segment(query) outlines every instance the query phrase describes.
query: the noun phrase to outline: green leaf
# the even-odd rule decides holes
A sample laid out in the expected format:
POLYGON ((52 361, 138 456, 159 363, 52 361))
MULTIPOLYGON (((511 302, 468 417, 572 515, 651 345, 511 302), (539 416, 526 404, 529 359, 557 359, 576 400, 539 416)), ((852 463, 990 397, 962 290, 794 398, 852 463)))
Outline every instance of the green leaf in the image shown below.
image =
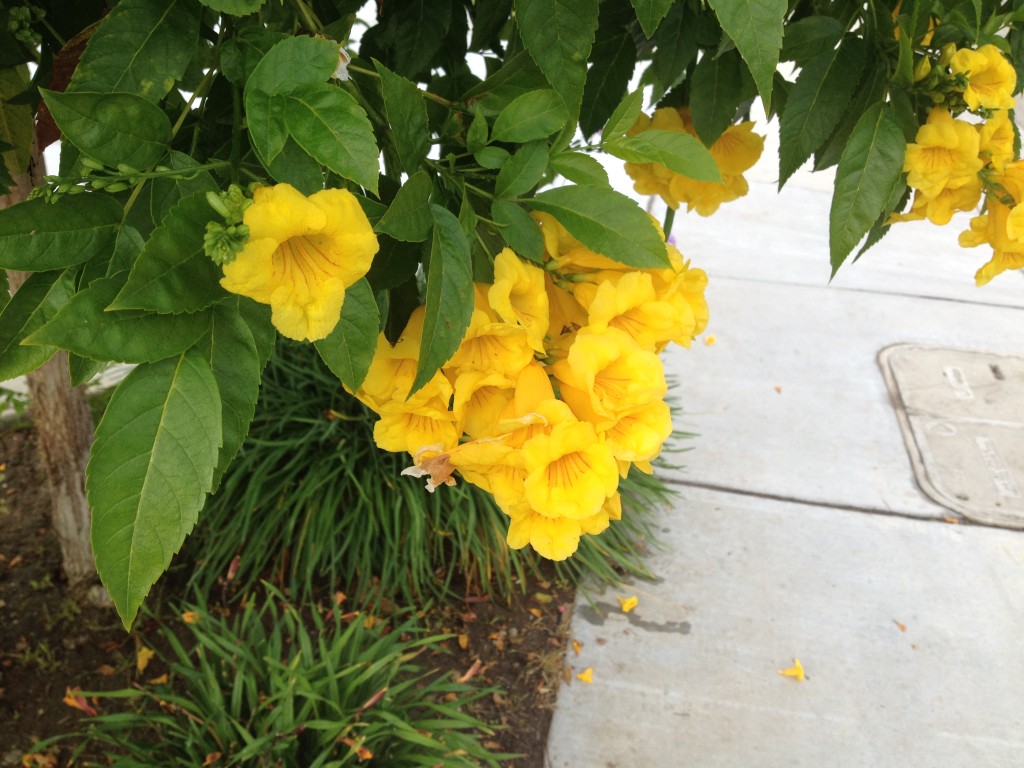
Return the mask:
POLYGON ((567 123, 569 116, 561 97, 552 89, 541 89, 526 93, 514 99, 497 117, 491 134, 494 141, 523 143, 546 138, 559 130, 567 123))
POLYGON ((141 363, 153 362, 178 355, 193 345, 208 329, 210 318, 208 313, 164 315, 131 310, 105 311, 122 287, 122 280, 116 277, 95 279, 87 288, 78 292, 51 320, 28 337, 25 343, 56 346, 95 360, 141 363))
POLYGON ((779 188, 816 151, 827 141, 843 116, 850 108, 852 98, 867 59, 867 46, 861 38, 850 36, 835 50, 826 51, 808 63, 801 71, 787 98, 786 108, 780 117, 780 167, 779 188))
MULTIPOLYGON (((152 193, 150 204, 154 222, 162 222, 174 206, 183 199, 196 192, 219 191, 219 186, 207 170, 197 170, 192 175, 179 178, 156 178, 151 181, 152 193)), ((186 171, 199 165, 196 160, 183 153, 172 150, 166 164, 172 169, 186 171)))
POLYGON ((548 156, 547 144, 543 141, 536 141, 521 145, 513 156, 504 164, 498 174, 495 185, 495 195, 500 198, 516 197, 528 192, 538 184, 547 168, 548 156))
POLYGON ((706 146, 711 147, 734 120, 740 104, 745 98, 743 63, 735 49, 716 57, 706 52, 694 69, 691 87, 691 116, 698 135, 706 146))
POLYGON ((485 147, 488 142, 488 125, 482 109, 478 107, 474 110, 474 116, 466 135, 466 147, 469 152, 474 153, 485 147))
POLYGON ((842 154, 836 174, 835 189, 830 212, 830 251, 833 276, 849 254, 883 211, 895 188, 901 181, 906 143, 903 132, 884 104, 878 103, 867 110, 857 123, 842 154))
POLYGON ((501 234, 507 244, 516 254, 539 264, 543 263, 544 249, 544 242, 539 226, 519 204, 505 200, 495 200, 492 204, 491 213, 495 223, 499 225, 501 234))
POLYGON ((222 439, 211 488, 215 490, 247 435, 254 413, 259 392, 262 367, 253 334, 239 311, 240 298, 235 297, 230 301, 217 305, 211 314, 209 332, 196 346, 211 370, 217 385, 221 407, 221 427, 222 439))
POLYGON ((481 167, 493 170, 502 167, 508 160, 511 156, 509 152, 503 148, 491 146, 487 146, 475 153, 474 158, 481 167))
POLYGON ((212 488, 213 474, 221 442, 221 406, 214 374, 201 354, 192 350, 179 357, 136 368, 117 387, 98 426, 87 470, 87 493, 92 512, 92 541, 97 569, 127 629, 151 587, 162 574, 196 522, 206 494, 212 488))
POLYGON ((379 312, 370 283, 364 278, 353 284, 346 292, 340 322, 325 339, 315 342, 316 349, 329 368, 351 392, 357 390, 365 379, 376 350, 380 326, 379 312))
POLYGON ((883 239, 891 227, 887 222, 892 213, 903 208, 910 197, 911 190, 902 178, 894 188, 881 214, 873 225, 861 247, 854 258, 854 264, 867 251, 883 239))
MULTIPOLYGON (((613 32, 607 31, 602 13, 602 25, 597 34, 592 53, 593 64, 589 72, 585 86, 580 116, 580 128, 584 135, 591 136, 604 126, 614 112, 623 92, 627 90, 636 65, 637 57, 636 45, 628 28, 616 24, 613 32)), ((607 3, 602 8, 611 8, 613 4, 607 3)))
POLYGON ((590 184, 610 186, 607 172, 599 161, 588 155, 578 152, 563 152, 552 157, 550 161, 551 169, 565 178, 577 184, 586 185, 590 184))
POLYGON ((200 8, 194 0, 121 0, 100 23, 76 67, 68 92, 130 93, 141 96, 153 103, 161 101, 183 75, 194 54, 199 37, 200 8))
POLYGON ((133 227, 123 224, 118 230, 112 255, 108 264, 106 276, 111 277, 121 272, 130 271, 133 267, 138 257, 144 249, 145 242, 140 233, 133 227))
POLYGON ((867 109, 876 102, 885 98, 889 82, 888 68, 884 59, 868 63, 866 70, 856 88, 856 95, 845 115, 836 129, 823 147, 815 152, 813 169, 817 171, 837 165, 841 155, 857 122, 867 109))
POLYGON ((324 84, 330 78, 339 62, 338 44, 330 40, 302 35, 287 37, 272 47, 256 66, 245 85, 246 97, 250 90, 260 91, 269 96, 286 95, 305 86, 324 84))
POLYGON ((652 60, 652 69, 662 87, 663 93, 677 84, 682 78, 687 67, 697 54, 698 48, 698 16, 689 3, 679 2, 673 6, 659 28, 655 36, 656 47, 652 60))
POLYGON ((598 186, 567 186, 547 190, 537 195, 528 202, 532 208, 551 214, 563 225, 570 234, 590 249, 621 263, 638 268, 661 268, 669 265, 665 243, 655 225, 634 200, 609 188, 598 186))
POLYGON ((222 275, 221 271, 204 252, 203 242, 206 223, 218 217, 209 205, 203 192, 196 192, 173 207, 161 225, 153 233, 135 264, 124 287, 109 306, 109 310, 146 310, 159 313, 197 312, 228 296, 218 283, 222 275))
POLYGON ((631 0, 641 27, 646 37, 651 38, 657 30, 661 22, 672 7, 674 0, 631 0))
POLYGON ((297 144, 295 140, 289 137, 280 152, 269 164, 265 164, 268 172, 276 181, 290 184, 304 194, 308 196, 324 188, 324 175, 320 164, 297 144))
POLYGON ((571 116, 578 114, 587 75, 587 65, 598 24, 599 0, 515 0, 515 14, 524 46, 552 86, 557 91, 571 116))
POLYGON ((10 173, 17 175, 28 170, 31 157, 32 141, 34 133, 34 111, 31 104, 13 103, 12 99, 25 91, 30 85, 26 67, 8 67, 0 69, 0 178, 0 191, 6 186, 4 182, 8 179, 13 183, 10 173))
POLYGON ((410 174, 415 173, 427 155, 430 148, 430 133, 425 102, 423 94, 415 84, 403 77, 394 73, 375 59, 373 63, 380 76, 385 109, 392 131, 398 156, 404 170, 410 174))
POLYGON ((474 305, 472 271, 470 248, 457 218, 448 210, 436 205, 431 205, 435 223, 428 266, 424 321, 417 373, 409 394, 418 391, 456 351, 463 339, 471 318, 474 305))
POLYGON ((0 381, 7 381, 36 369, 48 360, 56 351, 55 346, 21 346, 22 340, 49 321, 69 300, 74 291, 75 276, 72 269, 32 273, 0 312, 0 381))
POLYGON ((109 195, 97 193, 62 197, 55 203, 48 203, 41 198, 26 201, 0 210, 0 268, 28 271, 44 271, 63 268, 86 262, 98 255, 112 251, 118 227, 123 214, 121 206, 109 195))
POLYGON ((349 93, 337 87, 322 83, 294 90, 285 97, 285 122, 289 132, 301 148, 320 163, 344 178, 352 180, 376 194, 379 176, 378 150, 371 125, 363 110, 349 93))
POLYGON ((784 0, 708 0, 724 31, 734 43, 746 63, 764 103, 765 111, 770 113, 773 76, 778 64, 783 39, 784 19, 788 9, 788 1, 784 0))
POLYGON ((254 13, 260 9, 267 0, 199 0, 203 5, 219 12, 236 16, 245 16, 254 13))
POLYGON ((602 142, 606 142, 612 139, 618 139, 625 135, 636 122, 642 111, 644 92, 642 88, 625 96, 615 109, 609 118, 602 133, 602 142))
POLYGON ((512 0, 476 0, 472 7, 473 21, 472 28, 471 49, 478 50, 488 47, 495 39, 501 30, 511 17, 512 0))
POLYGON ((271 322, 271 311, 268 305, 256 302, 246 297, 238 297, 238 307, 239 313, 248 326, 255 342, 261 371, 265 367, 273 353, 277 338, 277 333, 271 322))
POLYGON ((243 86, 259 62, 274 45, 286 37, 279 31, 267 29, 261 25, 248 25, 241 28, 238 33, 224 42, 220 50, 220 62, 222 74, 234 85, 243 86))
MULTIPOLYGON (((415 79, 432 65, 448 39, 448 33, 452 26, 453 0, 402 0, 402 2, 382 4, 378 23, 368 29, 360 46, 360 52, 363 58, 375 57, 389 62, 394 71, 403 76, 415 79)), ((465 14, 460 3, 458 12, 465 14)))
POLYGON ((429 174, 422 170, 413 174, 399 190, 395 198, 374 229, 404 242, 423 242, 430 236, 434 223, 429 201, 433 186, 429 174))
POLYGON ((61 93, 40 89, 48 107, 64 138, 87 156, 113 168, 121 164, 140 170, 150 168, 166 154, 171 138, 171 125, 164 111, 143 97, 125 93, 95 93, 87 92, 61 93))
POLYGON ((843 34, 843 26, 839 20, 826 15, 812 15, 786 25, 780 59, 784 61, 806 62, 822 53, 833 49, 843 34))
POLYGON ((68 364, 70 384, 72 387, 84 385, 88 384, 94 377, 105 369, 107 364, 104 362, 91 360, 68 352, 68 364))
POLYGON ((685 132, 674 131, 648 130, 635 136, 607 143, 602 146, 606 152, 629 162, 649 162, 660 163, 671 170, 699 181, 720 182, 722 179, 718 167, 709 151, 700 140, 685 132))

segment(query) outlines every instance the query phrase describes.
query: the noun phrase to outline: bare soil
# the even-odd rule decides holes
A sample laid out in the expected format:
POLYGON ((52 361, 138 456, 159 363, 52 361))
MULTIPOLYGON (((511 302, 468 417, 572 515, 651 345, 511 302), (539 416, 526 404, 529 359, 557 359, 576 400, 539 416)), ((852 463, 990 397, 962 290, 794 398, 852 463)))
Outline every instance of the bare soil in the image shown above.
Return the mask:
MULTIPOLYGON (((68 690, 95 691, 130 687, 136 680, 135 659, 140 645, 160 646, 154 620, 127 634, 112 610, 91 607, 82 595, 70 590, 61 576, 59 547, 50 526, 45 481, 37 468, 34 433, 27 428, 0 432, 0 766, 19 766, 38 740, 79 729, 85 715, 63 701, 68 690)), ((446 644, 449 653, 433 656, 442 673, 499 687, 504 692, 478 701, 477 716, 501 729, 486 741, 494 750, 524 755, 507 763, 512 768, 541 768, 557 686, 571 677, 565 663, 567 620, 573 598, 572 588, 547 574, 530 580, 507 607, 476 594, 464 594, 436 607, 429 618, 433 628, 455 635, 446 644)), ((51 763, 30 761, 27 765, 51 768, 66 764, 67 753, 55 753, 51 763)), ((165 596, 175 588, 173 583, 164 585, 165 596)))

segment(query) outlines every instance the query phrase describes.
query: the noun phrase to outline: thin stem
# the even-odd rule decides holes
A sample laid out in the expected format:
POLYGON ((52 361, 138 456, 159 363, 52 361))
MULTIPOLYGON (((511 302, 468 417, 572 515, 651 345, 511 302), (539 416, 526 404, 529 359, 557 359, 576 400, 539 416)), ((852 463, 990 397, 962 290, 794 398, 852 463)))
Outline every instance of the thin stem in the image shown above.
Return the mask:
POLYGON ((231 178, 232 182, 237 184, 239 181, 239 172, 241 153, 241 134, 242 112, 241 93, 240 88, 236 85, 232 85, 232 105, 233 109, 232 120, 232 132, 230 156, 231 170, 231 178))
POLYGON ((322 24, 313 11, 306 4, 303 0, 292 0, 292 3, 298 11, 303 21, 309 30, 318 33, 322 32, 322 24))
POLYGON ((676 209, 668 206, 663 225, 663 229, 666 240, 671 236, 673 226, 676 212, 676 209))
MULTIPOLYGON (((420 88, 421 93, 427 98, 454 111, 463 112, 467 112, 467 110, 457 102, 452 101, 432 92, 420 88)), ((375 71, 364 68, 357 65, 349 64, 347 68, 349 72, 360 74, 380 79, 380 74, 375 71)))
POLYGON ((197 99, 205 95, 205 92, 217 74, 217 69, 211 68, 204 76, 197 86, 178 118, 172 129, 172 138, 176 136, 190 113, 193 105, 197 99))

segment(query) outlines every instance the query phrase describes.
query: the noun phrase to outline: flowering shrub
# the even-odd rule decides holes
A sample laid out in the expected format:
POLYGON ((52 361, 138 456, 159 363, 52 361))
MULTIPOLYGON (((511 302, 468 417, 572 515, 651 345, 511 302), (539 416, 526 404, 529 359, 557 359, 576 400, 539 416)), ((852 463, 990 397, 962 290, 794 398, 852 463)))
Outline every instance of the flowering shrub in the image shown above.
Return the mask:
POLYGON ((0 268, 32 273, 0 310, 0 381, 33 370, 60 349, 69 351, 71 382, 81 384, 110 360, 135 364, 97 428, 87 479, 97 567, 127 625, 190 531, 246 435, 275 333, 312 343, 342 384, 379 414, 374 438, 384 449, 408 454, 411 470, 436 487, 461 478, 489 491, 509 517, 508 543, 561 559, 619 515, 618 480, 632 466, 647 470, 670 428, 659 354, 670 341, 686 346, 706 326, 705 275, 665 241, 678 207, 706 216, 747 191, 744 175, 763 150, 749 115, 755 98, 779 125, 779 184, 806 162, 835 170, 829 256, 834 270, 906 218, 948 222, 955 211, 984 206, 960 242, 993 247, 993 259, 977 274, 979 283, 1024 261, 1021 168, 1010 110, 1024 56, 1016 4, 1009 1, 912 0, 822 4, 781 0, 396 0, 375 4, 352 0, 127 0, 110 3, 0 0, 0 186, 9 187, 30 167, 33 146, 61 140, 60 166, 25 201, 0 212, 0 268), (597 153, 621 159, 639 194, 659 194, 671 208, 660 229, 636 202, 612 187, 597 153))

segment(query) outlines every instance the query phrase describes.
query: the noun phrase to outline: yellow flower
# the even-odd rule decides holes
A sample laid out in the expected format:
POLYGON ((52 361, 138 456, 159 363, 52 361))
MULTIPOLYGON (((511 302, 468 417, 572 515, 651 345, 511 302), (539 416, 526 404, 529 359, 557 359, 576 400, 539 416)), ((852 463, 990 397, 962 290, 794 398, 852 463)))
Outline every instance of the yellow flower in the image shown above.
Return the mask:
POLYGON ((692 340, 706 329, 709 319, 709 310, 705 297, 705 293, 708 281, 706 273, 701 269, 691 267, 674 245, 668 243, 667 250, 672 267, 658 270, 650 270, 657 295, 663 300, 672 304, 680 315, 684 317, 693 316, 695 326, 690 334, 683 334, 672 340, 676 343, 689 349, 692 340))
POLYGON ((488 291, 488 303, 501 320, 507 323, 522 325, 526 330, 532 347, 536 352, 544 353, 544 339, 548 331, 549 309, 544 270, 521 260, 507 247, 494 258, 494 283, 488 291))
POLYGON ((223 267, 224 277, 220 284, 230 292, 246 296, 271 306, 273 324, 282 335, 297 340, 318 340, 326 337, 338 323, 346 289, 366 274, 378 249, 378 243, 370 224, 354 196, 346 190, 334 189, 319 191, 307 198, 287 183, 256 189, 253 204, 245 211, 243 220, 250 233, 249 241, 235 259, 223 267))
POLYGON ((918 190, 915 194, 911 209, 908 213, 893 214, 886 223, 906 222, 926 219, 937 225, 946 225, 957 211, 970 211, 977 207, 982 195, 982 183, 980 178, 976 176, 973 182, 960 188, 945 188, 935 197, 927 197, 918 190))
POLYGON ((562 398, 580 418, 590 421, 601 431, 610 427, 624 414, 663 398, 667 391, 661 360, 653 352, 645 351, 626 333, 614 328, 596 329, 587 327, 578 333, 565 359, 554 364, 551 370, 559 384, 562 398))
POLYGON ((418 366, 419 348, 424 316, 424 307, 419 307, 412 313, 405 328, 393 347, 386 339, 383 333, 379 334, 376 350, 363 384, 354 394, 356 398, 379 414, 385 404, 395 399, 404 400, 412 386, 418 366))
POLYGON ((460 432, 471 438, 493 435, 502 415, 514 396, 514 381, 500 373, 488 373, 484 371, 468 371, 457 376, 454 385, 454 399, 452 408, 460 432))
POLYGON ((488 311, 476 309, 473 313, 465 336, 456 352, 443 367, 445 372, 455 374, 469 370, 500 373, 511 378, 518 375, 533 358, 534 354, 526 327, 505 322, 494 322, 488 311))
POLYGON ((1013 123, 1010 119, 1007 111, 1001 109, 979 127, 980 154, 985 162, 997 171, 1002 171, 1006 164, 1014 160, 1014 148, 1015 132, 1013 123))
POLYGON ((452 387, 442 373, 437 373, 428 383, 407 399, 393 399, 383 405, 380 411, 380 418, 374 427, 374 440, 380 449, 393 452, 407 452, 415 457, 422 449, 429 446, 443 450, 457 445, 459 434, 456 429, 454 416, 447 408, 452 395, 452 387))
POLYGON ((996 176, 994 180, 1003 194, 987 194, 986 214, 972 219, 970 229, 960 235, 959 242, 962 247, 973 247, 986 243, 992 247, 994 256, 975 274, 976 286, 983 286, 1004 271, 1024 268, 1024 204, 1024 161, 1018 161, 1007 165, 1002 173, 996 176))
MULTIPOLYGON (((652 163, 625 163, 626 172, 634 181, 634 189, 641 194, 659 194, 673 210, 685 201, 689 210, 696 210, 700 215, 707 216, 714 212, 722 203, 734 200, 746 194, 749 186, 742 174, 756 163, 763 150, 764 138, 753 132, 753 121, 728 127, 710 148, 710 152, 720 170, 723 182, 701 182, 671 171, 663 165, 652 163)), ((628 133, 631 137, 647 130, 685 131, 697 136, 687 109, 676 110, 668 107, 656 110, 651 118, 642 114, 628 133)))
POLYGON ((616 460, 620 462, 620 475, 625 476, 630 463, 643 464, 652 460, 659 455, 664 444, 672 432, 671 410, 663 400, 656 400, 646 405, 630 410, 604 431, 604 436, 608 443, 616 460))
POLYGON ((972 111, 982 109, 1013 109, 1015 104, 1013 96, 1016 84, 1016 74, 1013 66, 995 45, 987 44, 976 50, 968 49, 957 50, 950 60, 949 65, 952 73, 966 75, 968 85, 962 97, 972 111))
POLYGON ((515 517, 511 520, 506 539, 509 546, 514 549, 521 549, 528 544, 543 557, 557 561, 565 560, 577 551, 582 531, 580 521, 565 517, 554 518, 531 511, 515 517))
POLYGON ((588 422, 566 422, 554 425, 548 433, 535 435, 522 446, 522 456, 526 475, 523 485, 523 500, 536 512, 551 517, 567 517, 579 520, 593 516, 601 510, 607 499, 616 492, 619 478, 617 465, 609 447, 588 422))
POLYGON ((691 337, 697 324, 689 304, 682 313, 679 306, 661 299, 656 293, 652 275, 633 271, 616 274, 617 279, 606 280, 595 286, 586 283, 578 284, 576 295, 579 299, 581 290, 585 285, 593 296, 584 303, 588 311, 588 325, 596 331, 609 327, 619 329, 631 336, 641 348, 652 352, 677 337, 691 337))
POLYGON ((904 169, 908 174, 907 183, 927 198, 934 198, 946 189, 957 189, 975 183, 984 162, 979 158, 980 137, 974 126, 964 121, 954 119, 948 110, 941 107, 934 107, 929 115, 927 122, 918 129, 915 143, 908 144, 905 156, 904 169))

